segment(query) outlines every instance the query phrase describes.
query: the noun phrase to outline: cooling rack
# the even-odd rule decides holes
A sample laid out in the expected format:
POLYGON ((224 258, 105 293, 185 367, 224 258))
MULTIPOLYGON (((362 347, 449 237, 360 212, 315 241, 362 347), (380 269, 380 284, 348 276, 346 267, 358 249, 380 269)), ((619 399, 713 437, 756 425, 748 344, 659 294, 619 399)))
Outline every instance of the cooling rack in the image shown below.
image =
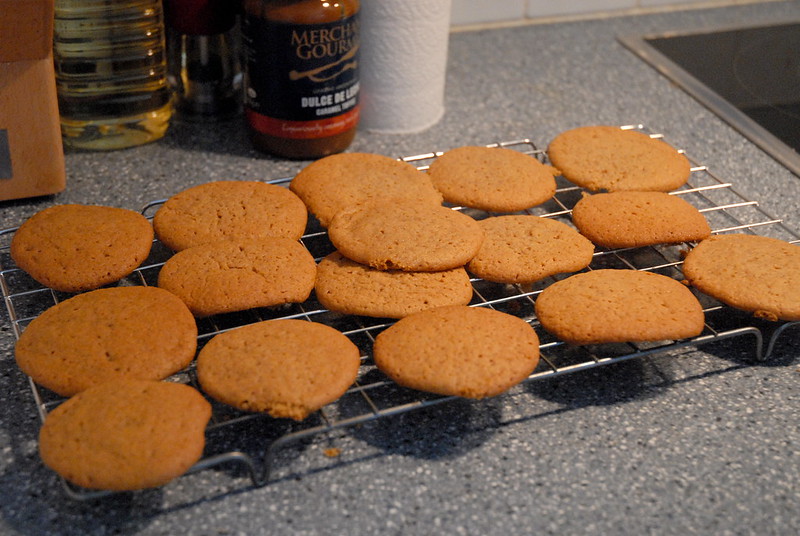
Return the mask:
MULTIPOLYGON (((356 382, 340 400, 321 409, 301 423, 242 412, 212 401, 212 418, 207 430, 205 455, 189 473, 220 466, 235 466, 247 474, 252 485, 259 486, 269 483, 279 450, 319 435, 449 402, 456 398, 422 393, 397 386, 376 368, 371 357, 372 344, 377 334, 391 325, 391 320, 345 315, 325 310, 312 296, 304 303, 215 316, 198 320, 198 350, 215 335, 245 324, 279 318, 296 318, 328 324, 346 334, 360 349, 362 362, 356 382)), ((518 316, 529 322, 539 335, 541 356, 539 366, 523 383, 538 381, 649 355, 666 353, 689 346, 694 347, 725 339, 738 338, 750 341, 754 361, 768 359, 777 339, 799 322, 771 323, 733 309, 698 293, 706 318, 703 333, 691 339, 647 343, 570 346, 554 338, 542 329, 534 314, 535 297, 550 284, 569 275, 563 274, 529 285, 507 285, 472 279, 474 296, 470 306, 487 307, 518 316)), ((798 244, 800 235, 769 214, 687 154, 692 165, 690 181, 675 193, 697 207, 707 218, 714 234, 734 232, 760 234, 798 244)), ((9 251, 14 229, 0 230, 0 288, 14 335, 18 338, 28 323, 49 307, 70 296, 41 286, 13 264, 9 251)), ((655 272, 681 280, 682 257, 693 243, 636 248, 616 249, 597 248, 589 269, 612 268, 655 272)), ((571 209, 580 198, 583 190, 559 178, 555 197, 545 204, 520 212, 570 222, 571 209)), ((155 285, 160 267, 173 253, 156 240, 149 258, 119 285, 155 285)), ((324 229, 312 218, 302 241, 317 261, 334 250, 324 229)), ((63 400, 28 380, 41 420, 63 400)), ((517 150, 546 162, 546 153, 528 138, 487 144, 517 150)), ((66 494, 76 500, 96 499, 112 492, 79 489, 62 480, 66 494)), ((401 158, 424 171, 442 152, 433 152, 401 158)), ((168 380, 198 386, 192 365, 168 380)), ((478 219, 491 218, 495 214, 463 207, 451 207, 478 219)), ((165 200, 149 202, 140 212, 150 219, 165 200)), ((621 128, 640 130, 655 138, 664 138, 640 125, 628 125, 621 128)), ((288 185, 290 177, 267 182, 288 185)))

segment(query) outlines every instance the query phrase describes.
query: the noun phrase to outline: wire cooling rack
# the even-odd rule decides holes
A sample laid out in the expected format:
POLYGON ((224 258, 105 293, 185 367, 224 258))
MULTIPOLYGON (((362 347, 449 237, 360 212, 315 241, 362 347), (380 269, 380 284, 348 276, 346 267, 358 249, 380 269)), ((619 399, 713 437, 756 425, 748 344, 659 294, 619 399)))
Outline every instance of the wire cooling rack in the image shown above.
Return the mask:
MULTIPOLYGON (((213 415, 207 430, 205 455, 189 472, 196 472, 223 465, 234 465, 243 468, 254 486, 269 483, 278 451, 283 448, 329 432, 451 401, 455 398, 429 394, 398 387, 375 367, 370 351, 376 335, 392 324, 391 320, 337 314, 322 307, 313 295, 303 303, 215 316, 198 320, 198 349, 218 333, 251 323, 278 318, 296 318, 328 324, 346 334, 360 349, 362 362, 356 382, 340 400, 321 409, 301 423, 254 414, 245 413, 212 401, 213 415)), ((473 278, 474 295, 471 306, 487 307, 518 316, 531 324, 540 338, 541 363, 523 384, 641 357, 732 338, 752 339, 752 359, 763 360, 771 354, 776 340, 799 322, 768 323, 697 293, 705 311, 705 328, 699 336, 685 340, 645 343, 572 346, 557 340, 542 329, 534 313, 534 303, 539 292, 568 273, 528 285, 504 285, 473 278)), ((697 207, 709 221, 714 234, 737 232, 769 236, 794 243, 800 242, 800 235, 744 197, 733 186, 687 156, 692 164, 690 181, 675 193, 697 207)), ((42 287, 14 265, 8 250, 15 228, 0 231, 0 287, 14 334, 18 338, 28 323, 50 306, 70 296, 42 287)), ((683 254, 694 245, 689 243, 639 248, 597 249, 589 269, 613 268, 656 272, 680 280, 683 254)), ((571 209, 580 198, 583 190, 559 178, 557 192, 551 201, 523 212, 570 223, 571 209)), ((173 253, 156 240, 149 258, 119 285, 155 285, 160 267, 173 253)), ((317 261, 334 250, 324 229, 312 218, 302 241, 317 261)), ((63 399, 28 380, 41 420, 63 399)), ((490 144, 524 152, 546 163, 546 153, 527 138, 490 144)), ((79 501, 101 497, 111 493, 77 488, 62 480, 67 495, 79 501)), ((441 151, 401 158, 424 171, 441 151)), ((168 380, 190 384, 200 389, 192 366, 168 380)), ((452 207, 479 220, 496 215, 464 207, 452 207)), ((147 204, 141 212, 150 219, 165 200, 147 204)), ((663 138, 639 125, 629 125, 621 128, 642 130, 655 138, 663 138)), ((290 178, 268 181, 286 186, 290 178)))

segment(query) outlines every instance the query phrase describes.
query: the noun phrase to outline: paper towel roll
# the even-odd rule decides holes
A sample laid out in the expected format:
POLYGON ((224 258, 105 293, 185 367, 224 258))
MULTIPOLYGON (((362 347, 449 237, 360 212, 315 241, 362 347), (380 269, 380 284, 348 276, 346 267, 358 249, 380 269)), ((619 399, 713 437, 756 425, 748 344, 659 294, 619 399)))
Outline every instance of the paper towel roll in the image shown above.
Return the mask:
POLYGON ((440 120, 444 112, 444 95, 450 22, 451 0, 362 0, 361 5, 361 33, 360 98, 361 110, 360 127, 372 131, 387 133, 412 133, 427 129, 440 120))

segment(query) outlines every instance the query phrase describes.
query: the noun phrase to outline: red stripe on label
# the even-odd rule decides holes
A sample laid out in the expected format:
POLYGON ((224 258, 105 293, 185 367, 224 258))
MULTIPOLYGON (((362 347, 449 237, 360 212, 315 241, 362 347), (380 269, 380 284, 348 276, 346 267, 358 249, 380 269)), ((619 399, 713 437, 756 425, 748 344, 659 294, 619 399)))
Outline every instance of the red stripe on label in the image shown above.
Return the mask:
POLYGON ((295 121, 272 118, 248 109, 246 111, 248 122, 254 129, 261 133, 277 137, 295 139, 313 139, 329 137, 349 130, 358 124, 359 116, 359 107, 357 106, 351 110, 335 117, 309 121, 295 121))

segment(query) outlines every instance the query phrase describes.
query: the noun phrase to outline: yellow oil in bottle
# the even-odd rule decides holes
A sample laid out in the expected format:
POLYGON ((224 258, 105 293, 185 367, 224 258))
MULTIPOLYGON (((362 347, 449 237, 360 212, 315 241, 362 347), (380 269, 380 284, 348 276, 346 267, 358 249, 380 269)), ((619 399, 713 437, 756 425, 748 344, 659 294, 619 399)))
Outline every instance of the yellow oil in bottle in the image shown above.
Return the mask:
POLYGON ((54 59, 59 109, 64 144, 70 147, 95 150, 109 150, 144 144, 161 138, 167 130, 172 113, 169 91, 166 80, 166 57, 163 14, 161 0, 55 0, 54 59))

